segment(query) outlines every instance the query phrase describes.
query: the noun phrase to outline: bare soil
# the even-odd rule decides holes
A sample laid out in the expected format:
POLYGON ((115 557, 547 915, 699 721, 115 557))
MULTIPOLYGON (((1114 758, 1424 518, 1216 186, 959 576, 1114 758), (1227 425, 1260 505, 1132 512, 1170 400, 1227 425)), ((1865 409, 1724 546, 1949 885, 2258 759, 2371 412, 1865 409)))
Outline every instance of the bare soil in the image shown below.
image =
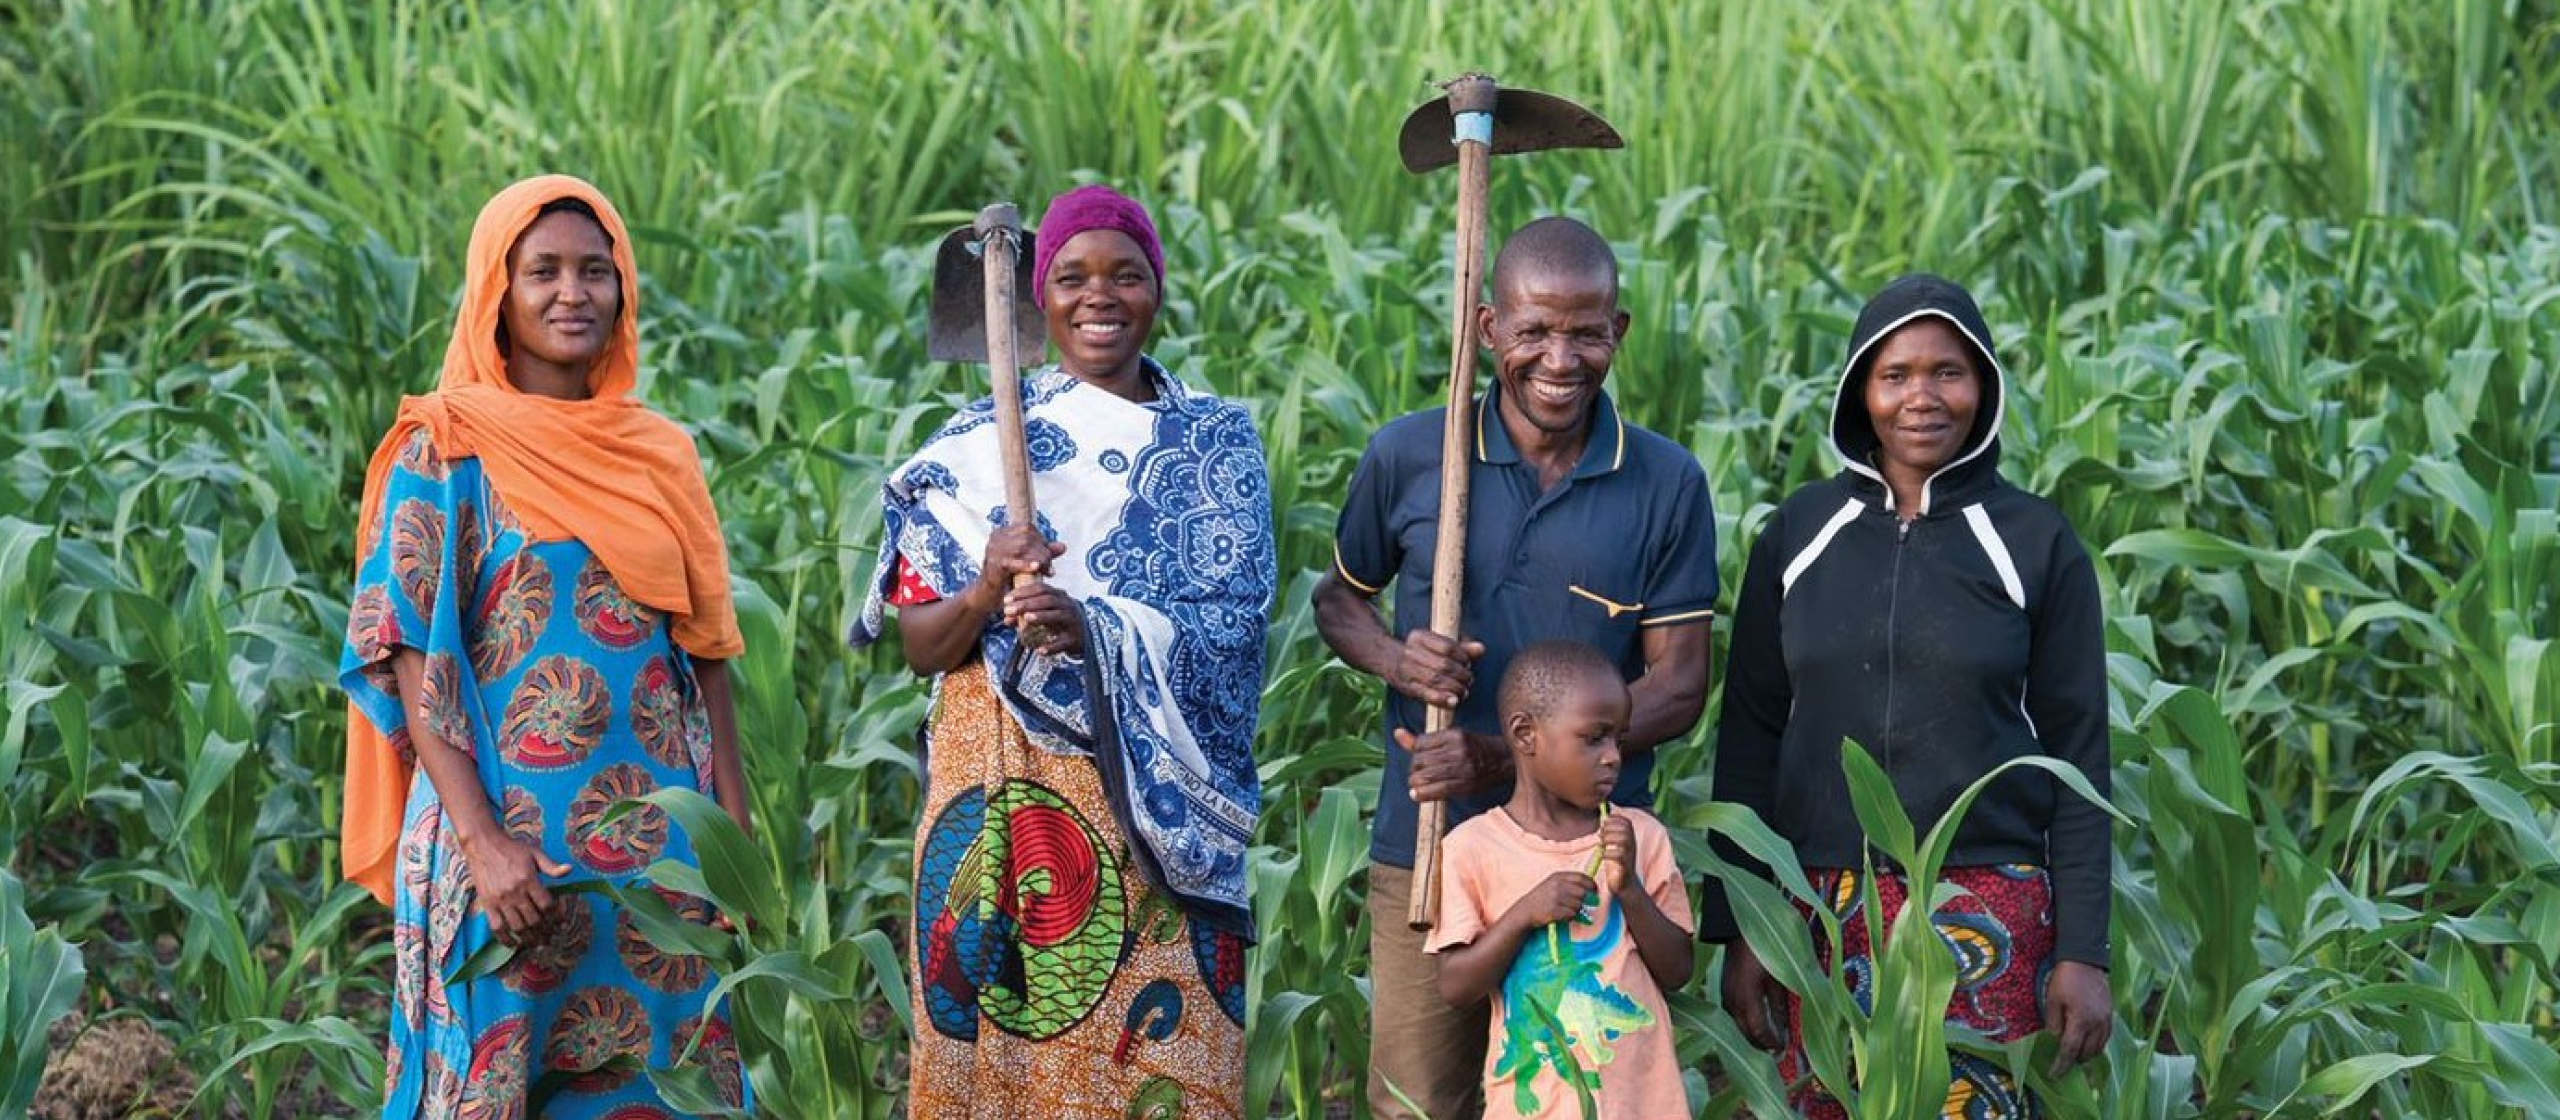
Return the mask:
POLYGON ((178 1064, 174 1044, 142 1018, 124 1017, 95 1021, 76 1013, 56 1023, 50 1035, 51 1055, 32 1106, 32 1120, 122 1120, 139 1117, 172 1117, 184 1115, 198 1085, 194 1073, 178 1064))

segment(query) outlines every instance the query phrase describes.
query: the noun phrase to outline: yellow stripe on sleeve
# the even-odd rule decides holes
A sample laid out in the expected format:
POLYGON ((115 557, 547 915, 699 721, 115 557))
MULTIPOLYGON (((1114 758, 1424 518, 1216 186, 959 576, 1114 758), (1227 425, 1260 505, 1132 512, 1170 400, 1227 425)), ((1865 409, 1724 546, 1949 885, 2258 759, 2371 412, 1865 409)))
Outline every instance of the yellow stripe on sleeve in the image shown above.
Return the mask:
POLYGON ((1648 627, 1668 625, 1686 622, 1705 621, 1712 621, 1717 613, 1712 608, 1679 613, 1656 618, 1640 620, 1639 626, 1648 627))
POLYGON ((1342 559, 1337 541, 1334 547, 1335 573, 1345 582, 1364 594, 1373 597, 1381 593, 1383 586, 1373 586, 1364 582, 1349 572, 1342 559))

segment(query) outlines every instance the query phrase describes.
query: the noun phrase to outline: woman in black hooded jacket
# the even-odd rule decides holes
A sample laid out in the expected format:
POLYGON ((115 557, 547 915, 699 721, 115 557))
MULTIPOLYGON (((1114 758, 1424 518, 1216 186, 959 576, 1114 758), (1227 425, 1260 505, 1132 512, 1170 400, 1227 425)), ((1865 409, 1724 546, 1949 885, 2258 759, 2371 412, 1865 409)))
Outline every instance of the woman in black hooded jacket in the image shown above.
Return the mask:
MULTIPOLYGON (((1890 283, 1861 311, 1833 412, 1831 436, 1845 469, 1790 496, 1754 544, 1740 594, 1718 744, 1716 796, 1752 807, 1794 850, 1842 918, 1844 945, 1821 947, 1865 1002, 1870 982, 1865 915, 1854 911, 1867 840, 1852 812, 1839 748, 1844 736, 1865 746, 1892 779, 1904 811, 1925 831, 1966 787, 2011 757, 2043 753, 2077 767, 2101 793, 2110 788, 2102 610, 2091 559, 2058 509, 2002 479, 1997 466, 2006 381, 1978 307, 1962 286, 1920 273, 1890 283)), ((2111 840, 2107 815, 2040 770, 2016 769, 1989 788, 1961 824, 1944 877, 1970 890, 1935 919, 1959 955, 1959 981, 1948 1016, 2003 1042, 2051 1027, 2069 1064, 2098 1053, 2111 1028, 2108 958, 2111 840)), ((1777 1050, 1807 1116, 1839 1115, 1839 1106, 1807 1080, 1799 1012, 1738 933, 1725 892, 1709 889, 1700 936, 1726 943, 1723 999, 1754 1044, 1777 1050)), ((2012 1079, 1989 1063, 1956 1053, 1949 1103, 1970 1102, 1966 1115, 2024 1115, 2028 1106, 2012 1079)), ((1878 900, 1889 915, 1906 895, 1900 876, 1879 857, 1878 900)))

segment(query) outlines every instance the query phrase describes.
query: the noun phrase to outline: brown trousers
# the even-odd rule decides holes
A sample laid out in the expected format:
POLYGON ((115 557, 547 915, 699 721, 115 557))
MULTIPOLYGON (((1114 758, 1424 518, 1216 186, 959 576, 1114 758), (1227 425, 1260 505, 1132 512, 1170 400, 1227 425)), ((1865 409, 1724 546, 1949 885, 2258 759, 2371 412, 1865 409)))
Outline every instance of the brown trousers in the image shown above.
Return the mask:
POLYGON ((1380 1120, 1476 1120, 1483 1111, 1482 1086, 1489 1025, 1489 1004, 1453 1009, 1442 998, 1436 985, 1438 959, 1423 950, 1427 934, 1409 929, 1405 919, 1415 877, 1412 870, 1371 863, 1366 904, 1372 927, 1370 949, 1372 965, 1371 1052, 1366 1094, 1372 1114, 1380 1120), (1424 1111, 1415 1113, 1389 1090, 1390 1083, 1424 1111))

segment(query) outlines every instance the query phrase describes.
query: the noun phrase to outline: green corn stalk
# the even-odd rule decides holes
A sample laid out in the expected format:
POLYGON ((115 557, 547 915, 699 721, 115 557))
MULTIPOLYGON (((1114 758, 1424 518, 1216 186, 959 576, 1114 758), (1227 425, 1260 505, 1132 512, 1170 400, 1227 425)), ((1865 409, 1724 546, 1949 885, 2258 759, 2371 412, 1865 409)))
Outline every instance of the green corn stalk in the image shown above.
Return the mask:
POLYGON ((0 869, 0 1029, 0 1036, 10 1040, 0 1047, 0 1115, 26 1115, 45 1067, 52 1025, 79 1006, 86 973, 80 947, 64 940, 56 928, 37 929, 26 913, 23 885, 15 875, 0 869))

